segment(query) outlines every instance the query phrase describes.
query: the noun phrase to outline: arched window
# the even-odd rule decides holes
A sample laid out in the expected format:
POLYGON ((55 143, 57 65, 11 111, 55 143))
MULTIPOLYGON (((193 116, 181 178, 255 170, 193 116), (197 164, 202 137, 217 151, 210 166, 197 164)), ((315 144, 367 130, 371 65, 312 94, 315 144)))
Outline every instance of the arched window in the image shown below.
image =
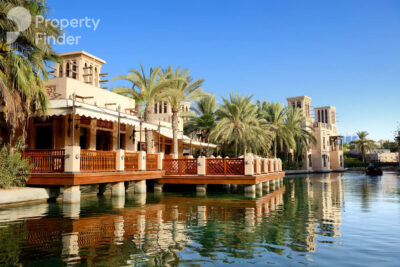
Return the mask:
POLYGON ((155 103, 154 106, 154 113, 157 114, 157 103, 155 103))
POLYGON ((159 102, 158 106, 159 104, 159 113, 162 114, 162 102, 159 102))
POLYGON ((318 117, 317 121, 320 122, 321 122, 321 117, 320 110, 318 110, 318 117))
POLYGON ((164 113, 167 113, 167 102, 164 102, 164 113))

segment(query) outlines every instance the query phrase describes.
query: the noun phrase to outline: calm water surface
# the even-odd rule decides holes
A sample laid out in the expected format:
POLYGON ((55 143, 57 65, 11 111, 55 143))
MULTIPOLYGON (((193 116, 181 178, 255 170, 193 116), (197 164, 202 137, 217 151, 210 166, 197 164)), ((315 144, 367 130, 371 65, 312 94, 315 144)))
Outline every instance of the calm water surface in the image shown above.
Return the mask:
POLYGON ((14 208, 0 208, 0 265, 47 266, 72 265, 105 266, 126 266, 155 265, 159 266, 248 265, 260 265, 273 264, 277 265, 354 266, 400 266, 400 177, 394 173, 386 173, 381 177, 367 177, 360 173, 350 172, 345 174, 329 174, 291 177, 286 179, 283 187, 271 193, 249 198, 242 194, 210 193, 206 195, 166 193, 143 196, 128 194, 124 199, 113 199, 109 196, 84 198, 79 205, 64 205, 60 203, 38 204, 14 208))

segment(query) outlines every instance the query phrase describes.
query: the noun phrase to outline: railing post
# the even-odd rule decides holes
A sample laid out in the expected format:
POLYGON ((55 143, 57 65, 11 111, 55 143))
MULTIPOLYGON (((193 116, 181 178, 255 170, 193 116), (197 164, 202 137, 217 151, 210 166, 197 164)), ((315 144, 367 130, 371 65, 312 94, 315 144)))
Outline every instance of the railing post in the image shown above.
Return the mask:
POLYGON ((258 156, 256 156, 257 164, 257 174, 261 174, 261 158, 258 156))
POLYGON ((268 159, 266 158, 264 158, 264 173, 268 173, 268 159))
POLYGON ((125 167, 125 151, 122 149, 118 149, 116 152, 116 170, 119 171, 124 171, 125 167))
POLYGON ((244 156, 245 166, 245 175, 248 175, 253 176, 254 174, 254 158, 253 154, 249 153, 248 153, 244 156))
POLYGON ((139 151, 139 167, 138 169, 142 171, 146 170, 146 152, 144 151, 139 151))
POLYGON ((159 152, 158 154, 157 152, 157 162, 158 170, 162 170, 163 168, 163 164, 164 154, 163 152, 159 152))
POLYGON ((198 159, 197 174, 203 176, 207 175, 206 174, 206 159, 203 155, 202 157, 199 157, 198 159))
POLYGON ((81 150, 80 146, 66 146, 65 149, 65 172, 73 173, 77 173, 80 172, 80 156, 81 150))

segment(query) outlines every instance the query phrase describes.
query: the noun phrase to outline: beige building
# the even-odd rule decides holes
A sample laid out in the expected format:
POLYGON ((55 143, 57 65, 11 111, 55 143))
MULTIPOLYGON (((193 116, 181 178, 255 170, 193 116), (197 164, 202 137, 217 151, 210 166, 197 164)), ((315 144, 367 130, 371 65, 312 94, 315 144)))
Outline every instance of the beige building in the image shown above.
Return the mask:
POLYGON ((311 131, 316 138, 316 142, 303 158, 303 169, 308 170, 328 171, 333 170, 339 170, 343 169, 343 159, 342 136, 338 136, 338 131, 336 123, 336 108, 332 106, 314 107, 315 117, 314 121, 311 115, 311 98, 306 96, 299 96, 297 97, 291 97, 287 98, 288 106, 293 107, 300 108, 305 118, 305 127, 311 131))
MULTIPOLYGON (((107 87, 103 86, 108 80, 104 77, 108 74, 101 72, 102 66, 107 62, 84 51, 62 53, 63 64, 55 64, 51 73, 55 77, 45 82, 45 88, 49 101, 48 116, 30 118, 28 128, 29 133, 27 143, 29 149, 60 149, 72 145, 79 146, 84 150, 114 151, 121 149, 134 152, 140 150, 145 150, 145 131, 153 131, 153 145, 147 152, 151 153, 162 152, 168 155, 173 151, 171 116, 171 109, 167 103, 155 103, 154 108, 154 114, 152 114, 152 123, 143 123, 137 116, 135 108, 135 101, 131 98, 120 95, 107 90, 107 87), (73 128, 72 117, 75 112, 75 123, 73 128), (75 94, 75 103, 72 99, 75 94)), ((198 147, 210 145, 192 140, 183 134, 183 119, 179 117, 179 129, 178 142, 180 154, 190 146, 198 147)), ((188 111, 191 103, 182 103, 182 111, 188 111)))

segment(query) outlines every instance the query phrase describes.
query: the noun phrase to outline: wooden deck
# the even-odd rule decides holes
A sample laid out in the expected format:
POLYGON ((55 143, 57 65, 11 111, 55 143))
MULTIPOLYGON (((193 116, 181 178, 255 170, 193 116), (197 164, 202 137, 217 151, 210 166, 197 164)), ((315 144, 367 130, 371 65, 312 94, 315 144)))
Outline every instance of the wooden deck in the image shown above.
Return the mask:
POLYGON ((165 175, 160 179, 157 180, 158 183, 165 184, 229 184, 248 185, 259 184, 257 183, 273 180, 279 178, 285 177, 285 172, 277 172, 275 173, 263 174, 251 176, 240 175, 230 176, 217 175, 213 176, 186 175, 165 175))
POLYGON ((158 183, 165 184, 227 184, 250 185, 275 179, 284 177, 286 172, 281 172, 257 175, 253 176, 236 175, 234 176, 210 176, 188 175, 165 175, 165 171, 131 171, 117 172, 71 173, 32 173, 27 185, 57 186, 72 185, 83 185, 129 181, 135 181, 152 179, 156 179, 158 183))
POLYGON ((104 172, 82 173, 32 173, 30 178, 27 183, 27 185, 48 185, 52 186, 61 185, 84 185, 93 184, 108 183, 130 181, 135 181, 151 179, 157 179, 163 176, 164 171, 125 171, 123 172, 104 172))

